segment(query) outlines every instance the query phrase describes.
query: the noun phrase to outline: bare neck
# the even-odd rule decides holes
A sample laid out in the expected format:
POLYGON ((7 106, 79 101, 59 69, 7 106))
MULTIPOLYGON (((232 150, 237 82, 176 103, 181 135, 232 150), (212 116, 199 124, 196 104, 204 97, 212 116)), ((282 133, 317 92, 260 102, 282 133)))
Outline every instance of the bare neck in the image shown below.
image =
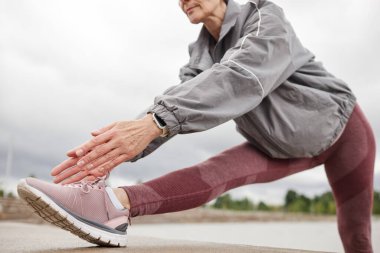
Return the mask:
POLYGON ((214 10, 212 14, 210 14, 204 22, 203 22, 206 28, 216 41, 218 41, 222 25, 227 7, 225 2, 221 0, 221 4, 214 10))

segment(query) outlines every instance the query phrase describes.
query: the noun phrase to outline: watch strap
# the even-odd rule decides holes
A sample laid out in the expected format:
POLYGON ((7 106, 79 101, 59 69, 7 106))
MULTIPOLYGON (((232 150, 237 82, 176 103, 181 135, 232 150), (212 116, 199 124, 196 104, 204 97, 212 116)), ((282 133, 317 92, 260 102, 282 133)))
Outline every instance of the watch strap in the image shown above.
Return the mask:
POLYGON ((162 135, 161 133, 160 137, 166 137, 168 134, 168 128, 166 124, 156 113, 152 113, 152 116, 153 120, 159 129, 160 128, 162 131, 162 135))

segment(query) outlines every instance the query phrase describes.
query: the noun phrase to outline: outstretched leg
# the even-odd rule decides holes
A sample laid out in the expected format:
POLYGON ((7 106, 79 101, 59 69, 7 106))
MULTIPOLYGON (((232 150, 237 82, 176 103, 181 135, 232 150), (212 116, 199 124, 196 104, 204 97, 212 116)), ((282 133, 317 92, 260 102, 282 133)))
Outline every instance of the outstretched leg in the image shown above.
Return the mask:
POLYGON ((337 207, 338 228, 346 253, 364 253, 372 252, 371 241, 371 217, 373 202, 373 179, 375 156, 376 151, 374 135, 371 128, 359 106, 357 105, 341 137, 336 144, 334 150, 327 158, 325 164, 325 170, 332 189, 337 207))
POLYGON ((312 158, 292 159, 274 159, 269 157, 247 142, 229 149, 203 162, 190 167, 175 171, 153 180, 138 185, 122 187, 127 192, 131 205, 131 216, 137 216, 178 211, 193 208, 201 205, 215 198, 230 189, 247 184, 273 181, 297 172, 317 166, 322 163, 317 159, 312 158))

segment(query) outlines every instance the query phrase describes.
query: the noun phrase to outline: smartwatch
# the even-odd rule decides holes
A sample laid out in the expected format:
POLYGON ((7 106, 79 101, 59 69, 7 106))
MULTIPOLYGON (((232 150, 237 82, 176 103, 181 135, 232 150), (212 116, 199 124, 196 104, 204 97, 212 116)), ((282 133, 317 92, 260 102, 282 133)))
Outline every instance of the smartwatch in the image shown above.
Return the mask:
POLYGON ((162 135, 161 133, 160 137, 166 137, 168 134, 168 128, 165 122, 157 115, 155 114, 157 113, 152 113, 152 116, 153 120, 159 129, 160 128, 162 131, 162 135))

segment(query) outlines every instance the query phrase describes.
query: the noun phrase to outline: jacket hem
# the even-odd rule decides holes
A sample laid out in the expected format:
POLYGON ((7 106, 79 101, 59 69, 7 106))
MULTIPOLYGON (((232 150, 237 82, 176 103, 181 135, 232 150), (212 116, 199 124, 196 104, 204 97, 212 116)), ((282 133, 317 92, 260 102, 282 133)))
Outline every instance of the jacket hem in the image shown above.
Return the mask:
POLYGON ((308 150, 310 151, 301 152, 285 153, 282 147, 272 139, 268 142, 267 138, 261 138, 260 143, 239 127, 238 122, 236 125, 236 129, 248 142, 267 155, 272 158, 281 159, 304 158, 311 158, 319 155, 327 150, 337 142, 343 133, 352 113, 357 102, 355 95, 350 95, 339 110, 339 119, 337 128, 331 133, 331 137, 329 142, 320 149, 316 151, 308 150))
POLYGON ((334 133, 329 144, 325 147, 315 154, 312 156, 317 156, 327 150, 337 142, 343 133, 347 124, 347 123, 351 116, 354 110, 355 106, 357 102, 356 97, 352 95, 353 96, 349 96, 348 100, 346 100, 346 104, 342 111, 340 115, 342 116, 339 122, 339 126, 338 127, 334 133))

